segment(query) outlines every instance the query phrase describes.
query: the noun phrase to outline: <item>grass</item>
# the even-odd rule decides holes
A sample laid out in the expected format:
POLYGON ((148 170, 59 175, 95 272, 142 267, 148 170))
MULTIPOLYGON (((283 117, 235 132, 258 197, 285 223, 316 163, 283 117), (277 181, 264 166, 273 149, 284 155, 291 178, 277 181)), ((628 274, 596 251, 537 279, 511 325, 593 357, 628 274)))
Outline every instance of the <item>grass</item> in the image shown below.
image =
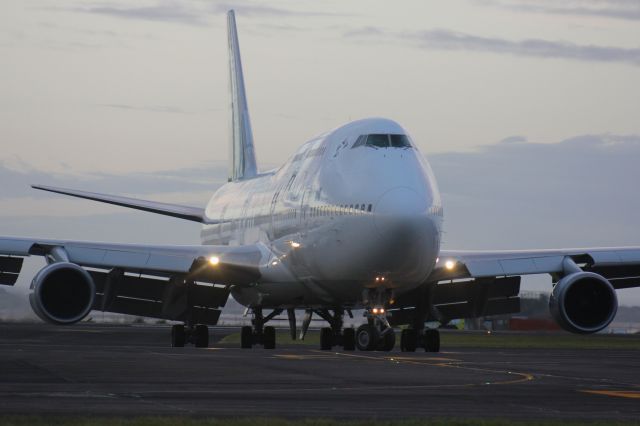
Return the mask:
MULTIPOLYGON (((509 331, 487 333, 481 332, 446 330, 441 333, 441 346, 443 350, 458 348, 540 349, 640 349, 640 335, 607 335, 603 334, 587 335, 580 335, 563 332, 507 332, 509 331)), ((279 330, 277 334, 277 343, 283 345, 305 345, 319 347, 319 331, 310 331, 304 341, 296 340, 291 340, 289 332, 285 330, 279 330)), ((240 345, 240 333, 233 333, 223 338, 219 343, 240 345)), ((397 345, 399 337, 397 332, 397 345)))
POLYGON ((49 425, 72 426, 104 426, 108 425, 129 426, 169 426, 173 425, 204 426, 292 426, 296 425, 309 426, 368 426, 375 423, 376 426, 417 426, 421 425, 438 426, 548 426, 565 425, 574 426, 587 424, 592 426, 607 425, 640 425, 639 421, 629 422, 596 421, 592 422, 557 420, 543 420, 517 421, 502 419, 419 419, 397 420, 372 420, 346 421, 327 419, 302 419, 290 420, 279 418, 262 417, 258 418, 228 419, 180 417, 158 417, 148 416, 127 418, 111 417, 66 417, 50 416, 46 417, 34 416, 0 416, 0 424, 8 426, 32 426, 49 425))

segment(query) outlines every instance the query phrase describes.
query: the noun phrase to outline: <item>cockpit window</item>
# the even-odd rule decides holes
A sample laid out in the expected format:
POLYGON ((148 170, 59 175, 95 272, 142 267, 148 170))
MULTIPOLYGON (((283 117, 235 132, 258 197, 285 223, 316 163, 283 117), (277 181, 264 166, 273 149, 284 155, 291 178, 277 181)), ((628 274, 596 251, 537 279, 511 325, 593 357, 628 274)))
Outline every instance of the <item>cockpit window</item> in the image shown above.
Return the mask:
POLYGON ((365 146, 377 148, 411 148, 411 143, 408 137, 402 134, 371 134, 367 135, 360 135, 352 146, 351 149, 361 146, 365 146))
POLYGON ((398 134, 392 134, 391 136, 390 134, 391 145, 392 147, 401 148, 407 148, 411 147, 411 145, 407 136, 406 135, 398 134))
POLYGON ((362 135, 358 137, 356 141, 353 145, 352 148, 355 148, 359 146, 365 145, 367 139, 367 135, 362 135))
POLYGON ((383 147, 389 147, 389 139, 388 135, 384 134, 370 134, 367 138, 366 146, 370 146, 382 148, 383 147))

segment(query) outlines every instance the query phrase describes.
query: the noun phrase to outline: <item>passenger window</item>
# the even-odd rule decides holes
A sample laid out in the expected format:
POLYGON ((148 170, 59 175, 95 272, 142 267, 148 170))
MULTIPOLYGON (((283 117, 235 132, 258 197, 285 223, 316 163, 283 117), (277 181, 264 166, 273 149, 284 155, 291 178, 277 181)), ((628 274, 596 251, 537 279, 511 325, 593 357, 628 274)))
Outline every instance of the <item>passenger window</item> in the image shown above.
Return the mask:
POLYGON ((398 134, 392 134, 391 136, 390 134, 391 145, 392 147, 401 148, 410 148, 411 146, 410 142, 407 136, 406 135, 398 134))
POLYGON ((384 134, 371 134, 369 135, 368 135, 366 144, 367 146, 371 146, 379 148, 384 148, 389 147, 389 139, 388 135, 384 134))

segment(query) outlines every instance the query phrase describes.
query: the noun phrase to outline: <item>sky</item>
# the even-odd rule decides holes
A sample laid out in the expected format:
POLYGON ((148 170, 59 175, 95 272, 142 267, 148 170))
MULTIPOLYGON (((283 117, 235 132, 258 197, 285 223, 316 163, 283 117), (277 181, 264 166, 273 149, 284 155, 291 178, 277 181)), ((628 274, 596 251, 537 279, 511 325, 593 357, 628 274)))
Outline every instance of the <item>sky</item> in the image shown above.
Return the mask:
MULTIPOLYGON (((363 1, 250 1, 162 0, 130 2, 6 0, 0 8, 0 235, 159 243, 198 243, 198 224, 32 191, 29 183, 40 183, 203 206, 216 188, 225 181, 229 124, 225 11, 235 8, 258 161, 264 170, 284 162, 299 145, 315 135, 355 119, 378 116, 395 119, 406 128, 434 168, 443 197, 445 212, 445 249, 511 249, 640 245, 638 170, 640 146, 640 3, 636 0, 533 0, 363 1)), ((640 290, 619 291, 621 304, 640 304, 640 290)), ((548 278, 525 280, 525 289, 550 290, 548 278)), ((26 271, 41 268, 40 259, 31 259, 26 271)), ((24 289, 29 279, 23 278, 17 287, 24 289)))

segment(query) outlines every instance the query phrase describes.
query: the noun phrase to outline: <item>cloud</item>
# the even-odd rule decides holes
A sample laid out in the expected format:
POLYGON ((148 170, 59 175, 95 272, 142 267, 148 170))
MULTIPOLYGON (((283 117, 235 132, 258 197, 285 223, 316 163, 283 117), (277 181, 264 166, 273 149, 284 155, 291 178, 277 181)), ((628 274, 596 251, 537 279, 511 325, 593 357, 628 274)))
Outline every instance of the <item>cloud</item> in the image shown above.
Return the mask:
POLYGON ((429 157, 444 197, 445 219, 449 248, 547 248, 572 246, 617 245, 640 245, 640 233, 636 212, 640 210, 640 192, 637 187, 640 177, 637 160, 640 156, 640 135, 605 135, 581 135, 556 143, 542 143, 528 142, 521 138, 515 143, 500 143, 483 147, 473 152, 437 154, 429 157))
POLYGON ((99 106, 107 108, 117 109, 124 110, 141 111, 152 112, 171 113, 184 114, 190 114, 190 113, 178 107, 168 106, 140 106, 121 104, 99 104, 99 106))
POLYGON ((516 41, 493 37, 485 37, 443 29, 408 32, 397 32, 385 31, 379 28, 367 27, 362 29, 345 32, 344 36, 355 40, 375 42, 387 41, 406 42, 417 48, 439 50, 485 52, 530 57, 550 58, 596 62, 625 63, 631 64, 636 66, 640 65, 640 48, 623 48, 607 46, 583 45, 562 41, 552 41, 540 39, 528 39, 516 41))
POLYGON ((149 6, 124 7, 108 6, 92 6, 76 7, 68 10, 79 12, 103 15, 119 18, 163 22, 178 23, 199 26, 207 25, 206 16, 201 10, 183 2, 171 1, 165 1, 149 6))
POLYGON ((208 16, 212 14, 221 14, 233 9, 240 15, 250 17, 306 17, 323 16, 327 17, 346 16, 334 13, 310 10, 290 9, 271 6, 259 2, 245 1, 229 3, 220 3, 216 2, 210 5, 203 2, 191 2, 171 0, 164 0, 148 6, 110 6, 101 5, 76 7, 64 10, 102 15, 118 18, 162 22, 177 23, 198 26, 208 25, 208 16))
POLYGON ((245 2, 223 3, 217 3, 213 5, 211 10, 215 13, 227 13, 228 11, 233 9, 237 15, 253 17, 261 16, 274 17, 280 17, 289 16, 300 17, 304 16, 308 17, 313 16, 345 16, 334 13, 309 10, 303 10, 287 9, 265 5, 263 3, 243 1, 245 2))
POLYGON ((636 0, 583 0, 563 1, 561 2, 549 0, 482 0, 477 2, 489 6, 504 8, 516 11, 557 15, 597 17, 626 20, 640 20, 640 3, 636 0))
POLYGON ((514 135, 515 136, 510 136, 502 139, 500 142, 501 143, 516 143, 527 142, 527 140, 526 138, 522 136, 514 135))

